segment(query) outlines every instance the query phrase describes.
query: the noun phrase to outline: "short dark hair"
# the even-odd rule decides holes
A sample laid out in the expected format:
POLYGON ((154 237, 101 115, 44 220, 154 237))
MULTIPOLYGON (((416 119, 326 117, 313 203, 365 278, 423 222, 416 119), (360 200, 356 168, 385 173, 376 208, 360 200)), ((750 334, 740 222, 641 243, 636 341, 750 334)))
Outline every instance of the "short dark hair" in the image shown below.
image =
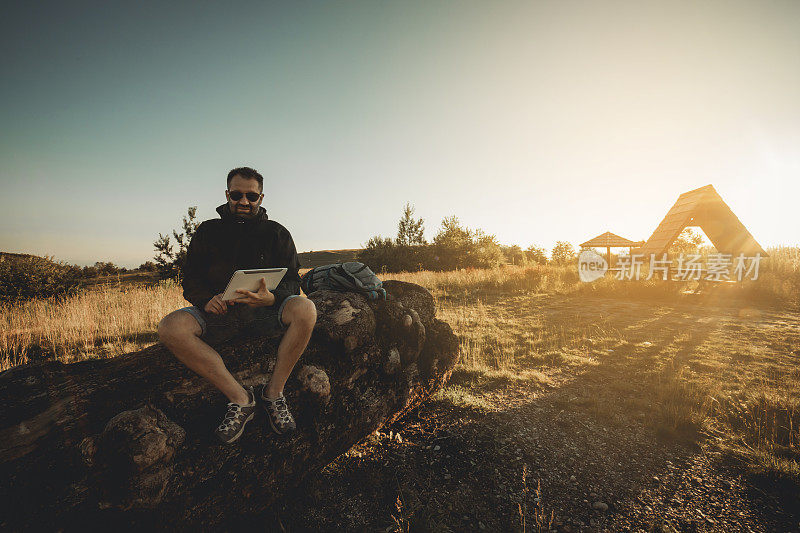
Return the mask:
POLYGON ((230 171, 227 176, 227 185, 229 189, 230 183, 234 176, 238 175, 245 179, 255 179, 258 183, 262 192, 263 192, 263 179, 262 175, 252 168, 248 167, 238 167, 240 168, 235 168, 230 171))

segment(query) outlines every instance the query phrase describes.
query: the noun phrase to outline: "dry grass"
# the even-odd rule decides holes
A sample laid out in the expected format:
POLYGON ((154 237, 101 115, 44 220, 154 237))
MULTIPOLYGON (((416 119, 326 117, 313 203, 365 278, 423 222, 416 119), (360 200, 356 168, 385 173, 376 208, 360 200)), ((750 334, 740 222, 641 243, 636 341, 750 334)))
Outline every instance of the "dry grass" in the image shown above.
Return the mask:
POLYGON ((27 363, 42 357, 54 358, 64 362, 71 362, 100 357, 111 357, 140 349, 156 342, 156 327, 161 318, 171 311, 186 305, 179 287, 168 282, 152 287, 122 287, 115 285, 100 286, 63 300, 32 300, 20 304, 0 306, 0 370, 27 363))
MULTIPOLYGON (((436 398, 480 411, 497 409, 491 398, 499 387, 522 382, 539 387, 557 386, 557 375, 578 367, 590 368, 607 355, 638 346, 635 341, 675 329, 672 341, 646 350, 653 352, 648 360, 629 360, 648 383, 648 400, 635 400, 651 406, 651 417, 660 430, 697 439, 708 435, 758 473, 800 482, 800 373, 796 372, 797 338, 785 338, 786 329, 753 328, 748 320, 758 320, 763 312, 755 309, 763 304, 791 312, 797 309, 800 296, 800 251, 796 248, 769 249, 770 257, 763 265, 759 280, 714 291, 714 303, 740 305, 739 316, 719 323, 705 323, 710 318, 701 304, 691 308, 693 328, 686 330, 686 321, 664 319, 684 302, 687 285, 606 280, 581 285, 575 268, 547 266, 507 266, 495 269, 390 274, 384 277, 417 283, 430 290, 437 302, 437 315, 450 324, 460 340, 460 359, 450 384, 436 398), (543 304, 545 299, 594 298, 613 310, 593 319, 576 312, 554 313, 543 304), (628 300, 645 301, 652 314, 626 325, 620 321, 628 300)), ((179 287, 169 284, 149 286, 109 285, 96 286, 66 300, 33 300, 16 306, 0 306, 0 371, 47 356, 66 362, 99 357, 109 357, 140 349, 156 342, 156 325, 166 313, 186 305, 179 287)))
POLYGON ((788 480, 800 485, 800 386, 797 378, 800 373, 795 370, 788 373, 770 372, 759 383, 742 392, 721 394, 715 408, 716 433, 724 449, 743 461, 754 474, 773 479, 788 480))
POLYGON ((389 274, 385 277, 413 283, 426 287, 436 298, 447 296, 452 298, 463 297, 470 298, 489 295, 508 295, 520 293, 528 294, 533 293, 562 294, 574 291, 580 282, 575 266, 559 266, 541 265, 523 266, 505 265, 494 269, 483 269, 469 268, 446 272, 427 271, 389 274))

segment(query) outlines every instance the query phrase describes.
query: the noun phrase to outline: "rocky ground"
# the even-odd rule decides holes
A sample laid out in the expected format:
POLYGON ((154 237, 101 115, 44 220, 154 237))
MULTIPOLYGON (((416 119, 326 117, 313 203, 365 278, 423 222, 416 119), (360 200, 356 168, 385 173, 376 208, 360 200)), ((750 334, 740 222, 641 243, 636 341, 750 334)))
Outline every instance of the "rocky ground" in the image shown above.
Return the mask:
POLYGON ((707 433, 690 426, 664 427, 664 383, 657 376, 665 362, 679 363, 692 371, 707 370, 721 377, 743 374, 735 363, 744 360, 739 352, 711 359, 708 353, 720 353, 734 331, 739 343, 749 343, 761 357, 776 357, 774 365, 795 365, 798 354, 786 349, 798 341, 797 316, 765 311, 745 312, 735 307, 675 306, 553 296, 533 301, 522 297, 485 302, 491 314, 522 317, 519 326, 546 328, 560 323, 573 332, 594 331, 593 336, 566 334, 564 343, 547 351, 548 357, 517 361, 518 365, 536 366, 536 377, 458 368, 446 390, 402 420, 377 432, 282 499, 281 504, 258 521, 274 530, 465 531, 799 531, 800 511, 796 489, 753 478, 707 433), (536 321, 523 320, 535 314, 536 321))

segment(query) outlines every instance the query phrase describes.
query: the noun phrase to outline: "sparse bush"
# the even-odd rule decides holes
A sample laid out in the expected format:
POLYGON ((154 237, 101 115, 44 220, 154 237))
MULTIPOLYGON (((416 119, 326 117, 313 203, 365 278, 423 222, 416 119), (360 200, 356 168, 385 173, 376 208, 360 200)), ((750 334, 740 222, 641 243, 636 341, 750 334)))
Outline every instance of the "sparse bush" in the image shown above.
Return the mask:
POLYGON ((182 222, 183 231, 179 233, 177 230, 172 230, 172 234, 178 246, 177 251, 174 248, 169 234, 163 235, 159 233, 159 237, 153 244, 157 253, 154 258, 156 262, 160 279, 181 279, 189 244, 199 224, 196 220, 196 216, 197 206, 192 206, 187 209, 187 215, 183 217, 182 222))
POLYGON ((27 255, 0 254, 0 301, 14 301, 65 295, 74 292, 79 287, 81 276, 81 269, 74 265, 54 261, 52 257, 42 257, 27 255))

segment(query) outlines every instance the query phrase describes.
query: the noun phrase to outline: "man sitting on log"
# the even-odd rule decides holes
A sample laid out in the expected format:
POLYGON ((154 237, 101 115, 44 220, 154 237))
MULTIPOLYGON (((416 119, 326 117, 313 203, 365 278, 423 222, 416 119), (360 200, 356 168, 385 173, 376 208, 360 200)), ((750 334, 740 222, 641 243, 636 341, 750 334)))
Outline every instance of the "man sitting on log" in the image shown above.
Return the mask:
POLYGON ((161 320, 158 329, 159 339, 185 365, 210 382, 230 400, 227 413, 215 433, 225 443, 234 442, 242 434, 245 424, 253 418, 256 408, 256 394, 252 387, 245 388, 230 374, 218 352, 208 344, 224 342, 244 333, 283 332, 272 377, 259 394, 273 430, 281 436, 296 430, 296 426, 283 394, 284 386, 293 368, 309 342, 316 320, 316 307, 312 301, 300 295, 299 261, 293 240, 288 230, 280 224, 269 219, 264 208, 259 206, 263 199, 263 178, 255 169, 243 167, 231 170, 227 177, 226 203, 216 209, 222 218, 207 220, 199 225, 188 247, 183 274, 183 296, 193 305, 172 312, 161 320), (267 268, 286 267, 288 271, 274 291, 267 291, 263 278, 258 292, 237 291, 242 295, 233 301, 222 300, 223 292, 234 271, 241 269, 267 268))

